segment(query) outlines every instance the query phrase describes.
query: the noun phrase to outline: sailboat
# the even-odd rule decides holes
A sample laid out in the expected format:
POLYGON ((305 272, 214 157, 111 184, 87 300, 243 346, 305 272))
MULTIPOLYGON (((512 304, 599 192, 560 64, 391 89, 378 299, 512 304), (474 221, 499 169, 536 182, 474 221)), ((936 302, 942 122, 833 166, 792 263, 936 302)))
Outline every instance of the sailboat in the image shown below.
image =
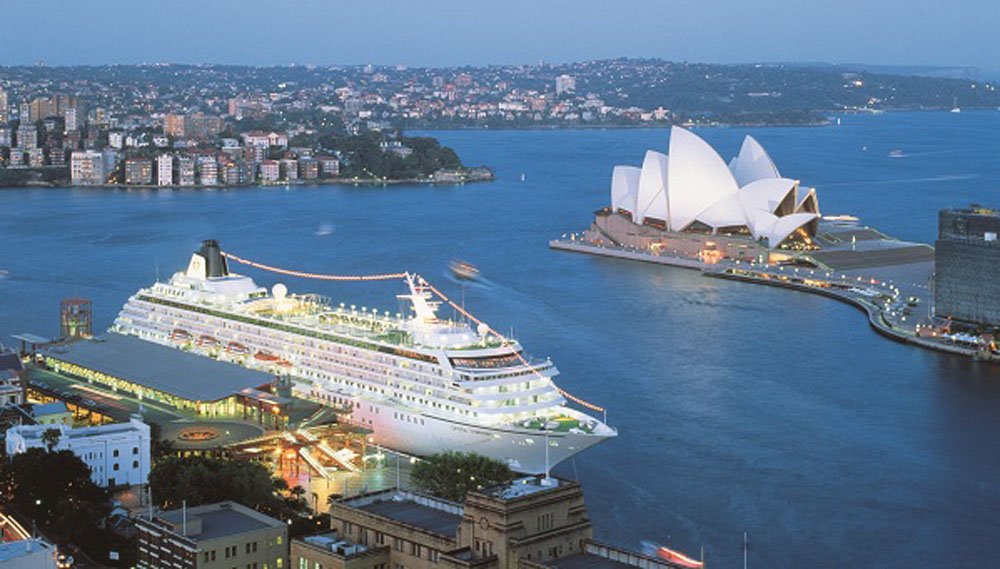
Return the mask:
POLYGON ((957 104, 957 95, 953 100, 953 106, 950 111, 952 113, 961 113, 961 109, 957 104))

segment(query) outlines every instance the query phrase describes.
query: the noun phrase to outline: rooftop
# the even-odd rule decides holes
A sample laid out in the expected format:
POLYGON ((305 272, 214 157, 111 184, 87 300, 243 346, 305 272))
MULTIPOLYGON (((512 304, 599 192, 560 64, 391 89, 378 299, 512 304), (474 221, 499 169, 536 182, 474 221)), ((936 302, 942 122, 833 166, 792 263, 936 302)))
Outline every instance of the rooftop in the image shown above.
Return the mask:
POLYGON ((462 518, 461 516, 409 500, 390 500, 376 501, 358 507, 358 509, 374 514, 412 525, 437 533, 451 537, 455 536, 462 518))
POLYGON ((559 487, 561 482, 556 478, 552 477, 529 476, 527 477, 516 479, 507 484, 486 489, 481 492, 489 496, 507 500, 514 499, 548 490, 559 487))
POLYGON ((256 388, 273 380, 271 375, 147 341, 131 336, 111 333, 99 339, 81 341, 48 349, 43 353, 56 359, 110 375, 192 401, 214 401, 225 398, 247 388, 256 388))
POLYGON ((36 417, 55 414, 68 413, 69 411, 65 403, 60 401, 58 402, 43 404, 35 404, 33 407, 33 415, 36 417))
POLYGON ((59 429, 62 436, 72 439, 83 438, 94 436, 107 436, 130 433, 149 428, 136 418, 128 422, 116 423, 86 427, 71 427, 63 424, 51 425, 44 424, 34 425, 24 425, 11 427, 10 432, 15 432, 26 440, 31 441, 41 438, 45 431, 54 428, 59 429))
POLYGON ((24 368, 22 362, 18 354, 12 351, 0 351, 0 370, 9 370, 20 371, 24 368))
POLYGON ((6 542, 0 542, 0 562, 4 562, 16 559, 31 554, 40 550, 51 550, 51 545, 39 539, 25 540, 6 542))
MULTIPOLYGON (((187 537, 195 541, 202 541, 269 528, 286 527, 281 521, 262 514, 235 502, 228 501, 187 508, 187 537)), ((183 530, 185 513, 183 508, 160 513, 156 518, 174 526, 174 531, 180 534, 183 530)))

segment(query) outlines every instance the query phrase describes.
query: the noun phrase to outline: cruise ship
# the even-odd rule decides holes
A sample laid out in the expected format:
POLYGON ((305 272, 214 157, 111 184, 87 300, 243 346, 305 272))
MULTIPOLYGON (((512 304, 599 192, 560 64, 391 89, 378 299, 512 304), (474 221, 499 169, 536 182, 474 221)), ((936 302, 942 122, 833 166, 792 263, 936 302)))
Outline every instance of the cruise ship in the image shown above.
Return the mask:
POLYGON ((217 242, 209 239, 191 257, 188 268, 131 296, 113 323, 111 331, 292 378, 295 395, 337 408, 347 421, 373 430, 374 443, 412 455, 425 456, 445 451, 470 451, 507 462, 517 472, 540 473, 594 444, 617 435, 616 430, 596 418, 571 407, 552 379, 558 372, 552 361, 526 355, 518 342, 490 335, 488 326, 437 318, 438 304, 427 284, 415 275, 405 274, 406 293, 397 296, 411 308, 406 315, 333 304, 328 299, 314 294, 290 294, 284 284, 276 284, 269 290, 256 284, 250 277, 231 273, 217 242))

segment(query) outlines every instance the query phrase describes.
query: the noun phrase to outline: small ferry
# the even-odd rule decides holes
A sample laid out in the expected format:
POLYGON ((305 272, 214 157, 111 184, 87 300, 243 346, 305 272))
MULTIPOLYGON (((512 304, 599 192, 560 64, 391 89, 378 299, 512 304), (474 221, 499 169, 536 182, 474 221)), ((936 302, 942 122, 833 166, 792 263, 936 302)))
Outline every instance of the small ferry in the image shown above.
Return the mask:
POLYGON ((691 558, 677 551, 662 546, 657 549, 657 556, 673 564, 693 569, 700 569, 704 566, 703 562, 691 558))
POLYGON ((477 279, 480 275, 480 270, 470 263, 456 259, 451 261, 449 264, 449 268, 455 276, 461 279, 470 280, 477 279))

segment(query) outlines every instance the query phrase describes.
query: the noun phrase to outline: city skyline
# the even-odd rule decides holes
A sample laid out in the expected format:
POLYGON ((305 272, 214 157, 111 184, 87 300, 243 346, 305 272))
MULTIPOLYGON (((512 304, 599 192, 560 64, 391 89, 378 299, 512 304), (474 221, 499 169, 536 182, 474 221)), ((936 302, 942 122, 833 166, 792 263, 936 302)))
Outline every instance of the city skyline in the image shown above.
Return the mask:
POLYGON ((169 12, 115 0, 83 5, 48 2, 18 4, 4 0, 0 5, 13 21, 46 20, 48 41, 37 42, 32 26, 10 27, 0 65, 67 65, 121 63, 214 63, 256 65, 313 64, 321 65, 372 64, 430 67, 576 61, 622 57, 649 57, 707 63, 816 62, 979 67, 985 76, 996 76, 1000 71, 983 42, 996 42, 988 32, 1000 23, 1000 14, 984 2, 968 2, 944 6, 937 3, 867 3, 851 0, 834 5, 806 6, 786 0, 768 0, 749 9, 737 2, 718 0, 703 3, 642 1, 632 4, 628 10, 592 3, 547 2, 540 5, 514 0, 494 8, 486 18, 479 7, 446 0, 417 10, 392 2, 328 4, 311 0, 279 5, 253 0, 238 4, 199 4, 186 0, 173 3, 169 12), (257 41, 238 40, 242 30, 257 36, 257 41), (227 24, 233 35, 220 33, 220 24, 227 24), (80 36, 81 29, 101 30, 94 34, 80 36))

